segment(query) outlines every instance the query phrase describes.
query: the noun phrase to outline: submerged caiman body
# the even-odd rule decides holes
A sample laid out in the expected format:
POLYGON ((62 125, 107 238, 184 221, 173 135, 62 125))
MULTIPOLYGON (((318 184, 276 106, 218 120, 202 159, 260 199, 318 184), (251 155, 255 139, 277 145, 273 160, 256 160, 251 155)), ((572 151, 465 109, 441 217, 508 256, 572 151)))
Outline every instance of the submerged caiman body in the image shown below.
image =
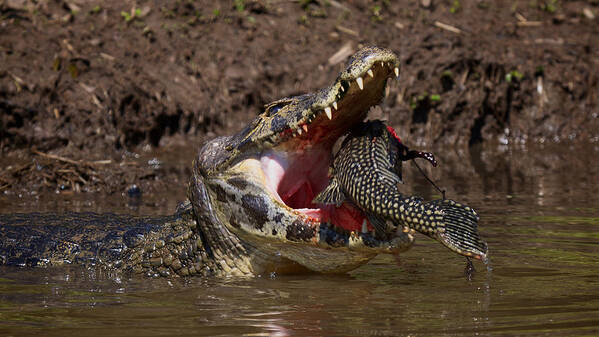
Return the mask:
POLYGON ((124 270, 139 273, 144 272, 151 276, 188 275, 197 274, 208 275, 215 268, 199 235, 196 223, 190 208, 181 207, 173 216, 144 218, 125 215, 88 213, 46 213, 6 214, 0 215, 0 264, 19 266, 50 266, 74 264, 106 268, 112 271, 124 270))
POLYGON ((107 214, 24 214, 0 215, 0 263, 20 266, 80 264, 95 268, 166 276, 171 275, 253 275, 313 271, 327 273, 345 272, 363 265, 379 253, 397 254, 410 248, 414 239, 403 235, 391 235, 385 238, 378 237, 371 226, 362 226, 366 215, 349 203, 336 206, 314 204, 312 200, 328 183, 328 173, 334 144, 355 125, 365 119, 370 108, 383 99, 387 80, 399 75, 399 60, 392 51, 375 47, 366 47, 354 54, 331 85, 309 94, 281 99, 272 103, 243 130, 232 136, 217 138, 204 144, 195 160, 188 193, 189 201, 179 207, 174 216, 162 218, 137 218, 107 214))

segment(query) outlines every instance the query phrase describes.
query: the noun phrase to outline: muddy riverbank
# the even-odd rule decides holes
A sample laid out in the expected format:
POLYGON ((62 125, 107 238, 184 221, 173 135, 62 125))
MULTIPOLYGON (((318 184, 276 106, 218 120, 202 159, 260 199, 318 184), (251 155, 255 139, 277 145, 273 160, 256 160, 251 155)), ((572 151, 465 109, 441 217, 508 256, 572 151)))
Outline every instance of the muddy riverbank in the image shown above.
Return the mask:
POLYGON ((387 99, 371 116, 387 119, 408 143, 428 147, 451 147, 466 150, 478 144, 598 141, 599 31, 597 1, 514 1, 510 2, 410 1, 256 1, 134 2, 42 1, 0 0, 0 191, 10 195, 43 191, 125 193, 135 184, 145 193, 164 193, 170 186, 186 184, 191 159, 179 165, 152 162, 151 153, 180 146, 196 148, 203 139, 236 132, 272 100, 309 91, 331 83, 347 55, 365 44, 374 44, 398 51, 402 62, 402 81, 391 84, 387 99))

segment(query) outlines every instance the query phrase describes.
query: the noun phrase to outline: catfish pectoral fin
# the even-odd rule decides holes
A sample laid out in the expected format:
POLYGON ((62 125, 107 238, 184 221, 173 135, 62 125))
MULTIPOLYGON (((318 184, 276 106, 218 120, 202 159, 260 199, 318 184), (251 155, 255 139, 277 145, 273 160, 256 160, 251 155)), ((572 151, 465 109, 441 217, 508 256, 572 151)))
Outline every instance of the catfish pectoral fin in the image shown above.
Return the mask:
POLYGON ((386 220, 376 216, 372 214, 367 214, 367 217, 372 226, 373 226, 379 235, 385 235, 387 231, 387 227, 386 220))
POLYGON ((337 179, 333 178, 330 182, 328 186, 313 199, 313 203, 328 204, 334 204, 338 207, 347 199, 343 190, 337 179))

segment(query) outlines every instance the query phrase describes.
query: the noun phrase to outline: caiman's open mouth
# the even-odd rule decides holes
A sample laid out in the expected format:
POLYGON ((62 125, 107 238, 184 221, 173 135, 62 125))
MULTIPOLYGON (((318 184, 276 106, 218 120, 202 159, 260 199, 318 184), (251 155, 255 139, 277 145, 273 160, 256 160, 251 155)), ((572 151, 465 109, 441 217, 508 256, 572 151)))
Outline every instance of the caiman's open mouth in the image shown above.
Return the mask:
MULTIPOLYGON (((393 53, 379 51, 370 55, 366 53, 354 55, 360 60, 351 60, 347 69, 341 73, 336 81, 331 87, 323 89, 312 97, 302 98, 311 102, 297 122, 271 135, 270 139, 273 143, 272 148, 263 152, 260 160, 268 191, 272 198, 292 209, 304 222, 321 223, 329 223, 344 230, 355 231, 373 230, 369 223, 364 227, 365 214, 350 203, 344 203, 340 206, 313 204, 312 199, 329 184, 328 170, 331 164, 333 147, 337 140, 359 122, 365 119, 370 108, 382 100, 388 78, 399 76, 399 61, 393 53)), ((269 105, 278 109, 284 108, 286 101, 282 100, 269 105)), ((301 104, 301 102, 290 102, 290 104, 301 104)))
POLYGON ((344 272, 358 267, 380 253, 396 253, 407 250, 415 240, 410 234, 400 231, 383 238, 374 234, 362 211, 348 202, 339 206, 315 204, 312 199, 329 184, 329 168, 332 162, 334 144, 344 135, 366 118, 369 109, 383 100, 388 79, 399 76, 399 60, 392 51, 376 47, 366 47, 354 54, 332 85, 312 93, 283 99, 273 102, 242 131, 232 136, 217 138, 205 144, 199 152, 190 186, 190 198, 202 228, 208 238, 223 239, 209 244, 217 251, 224 248, 238 250, 236 242, 242 242, 244 249, 255 252, 247 256, 253 261, 246 261, 259 271, 278 270, 283 265, 290 267, 296 263, 311 270, 323 272, 344 272))

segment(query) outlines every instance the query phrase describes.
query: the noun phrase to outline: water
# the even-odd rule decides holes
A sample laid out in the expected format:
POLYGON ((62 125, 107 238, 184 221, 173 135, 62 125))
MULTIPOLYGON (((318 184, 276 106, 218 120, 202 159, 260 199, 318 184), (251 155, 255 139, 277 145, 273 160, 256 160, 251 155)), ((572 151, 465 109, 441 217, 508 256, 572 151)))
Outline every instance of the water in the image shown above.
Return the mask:
MULTIPOLYGON (((599 207, 599 148, 594 144, 573 145, 555 145, 535 148, 461 152, 436 152, 442 166, 429 172, 447 191, 449 197, 469 203, 481 214, 481 235, 489 242, 490 266, 474 262, 477 271, 470 279, 464 275, 465 259, 452 253, 437 243, 420 236, 415 246, 401 256, 400 264, 391 256, 380 256, 368 264, 346 275, 330 276, 316 274, 245 279, 152 279, 144 278, 110 279, 76 268, 30 269, 0 268, 0 336, 42 335, 47 336, 81 335, 90 336, 170 336, 175 335, 220 336, 599 336, 599 207)), ((405 181, 414 181, 410 190, 427 198, 439 194, 408 164, 405 181)), ((135 210, 148 214, 155 208, 142 205, 135 210)), ((90 199, 90 208, 104 204, 90 199)))

